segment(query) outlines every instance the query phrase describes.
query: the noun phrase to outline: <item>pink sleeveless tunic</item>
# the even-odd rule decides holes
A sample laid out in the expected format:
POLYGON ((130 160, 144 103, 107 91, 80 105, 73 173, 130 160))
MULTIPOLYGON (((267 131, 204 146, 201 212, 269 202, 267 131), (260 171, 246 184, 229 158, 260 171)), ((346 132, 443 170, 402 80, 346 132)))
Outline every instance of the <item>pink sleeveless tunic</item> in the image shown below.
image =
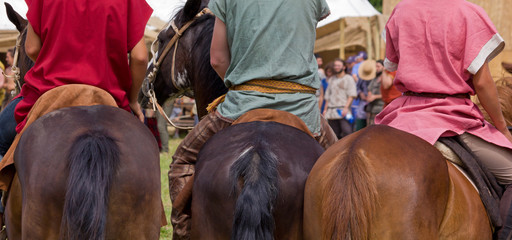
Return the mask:
MULTIPOLYGON (((464 0, 452 0, 448 1, 440 0, 403 0, 394 9, 386 26, 386 54, 385 67, 390 71, 398 70, 394 83, 398 90, 402 92, 410 91, 414 92, 439 93, 451 95, 465 93, 476 94, 472 85, 472 76, 481 68, 485 61, 489 61, 504 49, 504 42, 487 15, 483 9, 464 0)), ((414 96, 401 96, 390 103, 375 119, 376 124, 385 124, 418 136, 432 144, 436 142, 439 137, 458 135, 467 132, 494 144, 512 149, 512 144, 495 128, 483 119, 483 115, 475 104, 471 100, 451 97, 443 99, 414 96)))

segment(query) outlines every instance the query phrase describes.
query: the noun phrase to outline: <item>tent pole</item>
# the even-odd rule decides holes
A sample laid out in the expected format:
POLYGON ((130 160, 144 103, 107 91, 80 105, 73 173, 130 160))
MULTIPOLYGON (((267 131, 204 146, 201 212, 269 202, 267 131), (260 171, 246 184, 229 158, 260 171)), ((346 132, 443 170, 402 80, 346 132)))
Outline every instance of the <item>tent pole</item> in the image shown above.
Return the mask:
POLYGON ((366 20, 367 27, 365 33, 366 33, 366 37, 367 49, 366 48, 368 59, 375 59, 374 48, 373 49, 372 38, 372 33, 371 35, 372 30, 371 21, 370 17, 367 17, 366 20))
POLYGON ((340 27, 339 25, 340 31, 340 39, 339 54, 339 58, 344 59, 345 59, 345 36, 344 31, 345 33, 345 27, 346 23, 345 18, 341 18, 343 19, 340 19, 340 27))

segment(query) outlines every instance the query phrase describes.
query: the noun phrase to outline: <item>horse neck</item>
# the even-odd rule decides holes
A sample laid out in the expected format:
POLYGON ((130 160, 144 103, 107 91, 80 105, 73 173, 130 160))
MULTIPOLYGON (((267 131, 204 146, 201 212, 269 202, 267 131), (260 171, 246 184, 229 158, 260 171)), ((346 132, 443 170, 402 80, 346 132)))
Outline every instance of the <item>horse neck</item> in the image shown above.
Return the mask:
MULTIPOLYGON (((196 81, 193 89, 199 118, 207 115, 208 113, 206 109, 210 103, 227 92, 227 88, 225 86, 223 81, 216 74, 212 77, 207 78, 205 77, 200 79, 196 81)), ((211 76, 213 74, 208 74, 211 76)))

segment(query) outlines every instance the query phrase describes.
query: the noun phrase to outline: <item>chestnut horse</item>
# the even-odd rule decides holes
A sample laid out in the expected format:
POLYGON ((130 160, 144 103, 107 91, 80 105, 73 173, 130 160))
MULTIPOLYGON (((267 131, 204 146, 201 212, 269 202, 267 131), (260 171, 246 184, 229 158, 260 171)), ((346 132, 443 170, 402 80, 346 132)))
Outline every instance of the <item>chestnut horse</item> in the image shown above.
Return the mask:
MULTIPOLYGON (((119 108, 101 105, 63 108, 45 115, 32 123, 23 134, 14 154, 14 160, 17 173, 10 187, 5 210, 5 216, 8 239, 159 239, 162 213, 160 184, 159 151, 154 138, 147 128, 128 112, 119 108)), ((27 21, 14 11, 10 5, 6 4, 8 16, 20 32, 21 45, 17 49, 19 56, 18 64, 22 75, 33 65, 24 52, 25 28, 27 21)))
MULTIPOLYGON (((303 193, 306 178, 315 161, 323 151, 320 145, 310 136, 292 127, 272 122, 253 122, 231 126, 219 132, 208 141, 199 153, 194 180, 191 211, 192 221, 192 239, 302 239, 302 225, 303 193)), ((195 97, 199 117, 206 115, 206 105, 226 92, 224 84, 210 65, 210 47, 215 17, 209 14, 196 15, 207 6, 207 1, 195 0, 188 0, 173 20, 177 29, 181 29, 190 22, 189 28, 180 35, 178 47, 171 43, 170 51, 166 55, 163 51, 176 34, 173 28, 164 29, 158 36, 157 42, 159 46, 153 63, 161 62, 157 71, 154 64, 150 65, 147 76, 148 78, 143 87, 150 89, 153 84, 158 102, 162 103, 169 97, 176 97, 183 94, 195 97), (151 76, 156 77, 150 81, 151 76)), ((145 102, 140 93, 140 101, 145 102)))
MULTIPOLYGON (((491 224, 478 193, 453 165, 447 162, 437 149, 415 136, 389 127, 376 125, 369 127, 341 140, 327 150, 319 159, 311 172, 307 182, 305 196, 304 222, 306 239, 474 239, 492 239, 491 224)), ((512 125, 512 78, 504 78, 496 82, 502 110, 508 125, 512 125)), ((485 119, 490 122, 488 115, 483 111, 485 119)))
POLYGON ((306 183, 304 210, 304 229, 305 239, 426 239, 492 239, 492 234, 490 222, 478 193, 465 177, 450 163, 448 163, 438 150, 425 141, 411 134, 383 125, 373 125, 342 139, 329 148, 319 159, 312 170, 306 183))

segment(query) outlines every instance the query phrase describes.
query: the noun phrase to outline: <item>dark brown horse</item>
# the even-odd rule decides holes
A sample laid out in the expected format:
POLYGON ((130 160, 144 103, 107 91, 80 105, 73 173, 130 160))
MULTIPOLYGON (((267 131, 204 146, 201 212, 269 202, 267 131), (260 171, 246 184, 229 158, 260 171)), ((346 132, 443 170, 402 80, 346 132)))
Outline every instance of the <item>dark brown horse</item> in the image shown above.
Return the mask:
MULTIPOLYGON (((221 131, 211 138, 200 151, 194 181, 191 210, 192 218, 192 239, 302 239, 302 223, 303 191, 306 178, 312 166, 323 150, 312 137, 294 128, 273 122, 251 122, 232 126, 221 131)), ((207 104, 227 91, 222 81, 211 67, 209 53, 215 16, 206 14, 196 19, 180 38, 176 56, 172 50, 165 56, 153 82, 158 102, 163 103, 169 96, 174 97, 181 94, 193 95, 196 99, 199 116, 205 116, 207 104), (172 70, 174 64, 176 82, 173 83, 172 70)), ((179 11, 174 21, 179 30, 207 5, 207 1, 195 0, 188 0, 183 9, 179 11)), ((175 33, 171 27, 161 32, 158 37, 159 46, 158 56, 162 55, 163 50, 175 33)), ((148 71, 148 76, 153 70, 152 64, 148 71)))
MULTIPOLYGON (((129 113, 119 108, 101 105, 63 108, 45 115, 31 124, 22 135, 14 156, 17 173, 10 188, 5 214, 8 239, 158 239, 162 215, 159 172, 159 156, 157 144, 148 129, 129 113)), ((18 30, 23 31, 23 42, 26 21, 7 5, 7 14, 18 30)), ((23 74, 31 67, 22 47, 16 50, 20 53, 19 66, 23 74)))

